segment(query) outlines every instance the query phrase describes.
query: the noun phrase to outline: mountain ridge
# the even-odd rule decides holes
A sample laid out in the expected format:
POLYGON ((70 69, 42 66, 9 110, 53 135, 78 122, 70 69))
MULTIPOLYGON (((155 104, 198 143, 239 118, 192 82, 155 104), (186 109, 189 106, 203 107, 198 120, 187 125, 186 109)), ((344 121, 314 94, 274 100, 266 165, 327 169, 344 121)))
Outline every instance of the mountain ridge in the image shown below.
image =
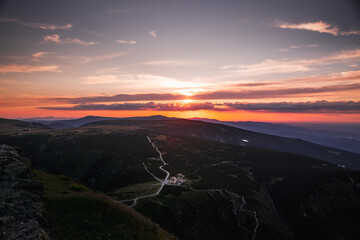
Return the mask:
MULTIPOLYGON (((302 126, 303 125, 292 125, 288 123, 272 123, 264 122, 242 121, 237 122, 235 121, 221 121, 213 119, 201 118, 190 118, 193 120, 221 124, 251 131, 273 135, 284 137, 293 138, 297 138, 314 143, 327 146, 336 148, 360 154, 360 131, 349 131, 346 127, 341 128, 341 124, 337 124, 339 129, 333 129, 331 125, 327 128, 326 126, 322 128, 316 124, 312 125, 310 124, 302 126)), ((347 126, 346 124, 343 125, 347 126)))
POLYGON ((342 150, 321 145, 312 143, 301 139, 283 137, 254 132, 220 124, 201 122, 203 121, 198 121, 182 119, 175 119, 171 121, 153 120, 155 121, 139 121, 115 120, 96 122, 90 123, 82 126, 82 128, 100 127, 106 125, 110 125, 114 127, 130 127, 130 126, 156 133, 165 134, 175 134, 196 137, 208 140, 239 145, 275 150, 299 154, 319 159, 335 165, 339 164, 354 169, 360 169, 360 155, 342 150))

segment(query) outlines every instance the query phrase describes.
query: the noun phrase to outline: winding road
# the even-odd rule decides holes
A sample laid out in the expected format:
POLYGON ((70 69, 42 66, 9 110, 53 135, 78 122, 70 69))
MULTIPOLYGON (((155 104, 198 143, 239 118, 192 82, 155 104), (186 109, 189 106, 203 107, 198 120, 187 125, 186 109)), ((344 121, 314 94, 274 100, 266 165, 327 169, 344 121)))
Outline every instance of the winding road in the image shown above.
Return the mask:
POLYGON ((159 153, 159 157, 163 164, 158 168, 167 174, 164 180, 161 180, 154 175, 149 171, 144 163, 143 163, 145 170, 151 174, 154 178, 161 182, 161 184, 157 192, 156 193, 140 196, 132 199, 126 200, 122 200, 122 202, 126 202, 133 201, 133 204, 128 207, 134 207, 139 199, 149 198, 150 197, 154 197, 158 195, 161 191, 168 180, 170 173, 166 170, 162 168, 166 165, 168 165, 163 159, 162 154, 159 150, 151 140, 149 136, 147 136, 148 141, 152 144, 153 148, 159 153))
POLYGON ((257 215, 256 211, 244 209, 243 206, 244 205, 246 204, 245 198, 242 195, 241 197, 243 202, 240 206, 240 210, 244 212, 248 212, 253 214, 256 222, 256 225, 253 231, 253 233, 252 240, 254 240, 256 236, 258 226, 259 226, 257 215))
MULTIPOLYGON (((142 199, 157 196, 162 190, 168 179, 170 175, 170 173, 166 170, 162 168, 167 165, 169 165, 163 159, 162 154, 159 150, 151 140, 149 136, 147 136, 148 141, 152 144, 153 148, 159 153, 159 157, 163 164, 158 168, 167 174, 164 180, 162 180, 157 177, 147 169, 147 168, 144 162, 143 165, 146 171, 153 177, 160 182, 160 186, 156 193, 141 196, 131 199, 126 200, 122 200, 122 202, 127 202, 132 201, 133 203, 128 207, 134 207, 139 199, 142 199)), ((259 224, 256 211, 245 209, 243 207, 246 203, 246 199, 242 196, 238 196, 237 194, 224 189, 215 189, 197 190, 190 188, 189 187, 190 190, 197 191, 205 191, 209 192, 222 190, 229 193, 230 194, 242 199, 242 203, 240 206, 240 211, 250 213, 254 216, 256 224, 253 230, 253 234, 251 239, 254 240, 256 236, 257 231, 259 224)), ((226 163, 228 163, 231 161, 224 161, 222 162, 209 165, 211 166, 215 166, 226 163)), ((179 186, 182 187, 184 186, 179 186)))

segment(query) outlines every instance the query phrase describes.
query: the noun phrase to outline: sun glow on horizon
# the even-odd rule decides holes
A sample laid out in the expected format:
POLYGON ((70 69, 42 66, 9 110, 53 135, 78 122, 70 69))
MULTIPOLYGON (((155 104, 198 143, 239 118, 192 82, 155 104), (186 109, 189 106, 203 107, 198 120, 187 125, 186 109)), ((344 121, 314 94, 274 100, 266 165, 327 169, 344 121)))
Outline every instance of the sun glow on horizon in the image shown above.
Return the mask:
POLYGON ((193 103, 195 101, 191 99, 185 99, 180 101, 185 104, 193 103))
POLYGON ((188 97, 191 96, 195 95, 199 90, 195 89, 183 89, 175 91, 180 94, 188 97))

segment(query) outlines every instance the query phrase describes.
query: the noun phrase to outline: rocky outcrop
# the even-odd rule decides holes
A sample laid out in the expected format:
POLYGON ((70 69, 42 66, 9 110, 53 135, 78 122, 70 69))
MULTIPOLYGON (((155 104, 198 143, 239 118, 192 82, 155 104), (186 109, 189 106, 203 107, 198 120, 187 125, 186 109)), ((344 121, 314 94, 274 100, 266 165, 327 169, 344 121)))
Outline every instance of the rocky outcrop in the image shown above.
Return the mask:
POLYGON ((42 198, 43 188, 42 183, 34 179, 30 163, 27 159, 21 157, 14 147, 4 145, 0 145, 0 239, 16 240, 29 239, 50 239, 43 227, 46 223, 46 219, 42 216, 42 198))

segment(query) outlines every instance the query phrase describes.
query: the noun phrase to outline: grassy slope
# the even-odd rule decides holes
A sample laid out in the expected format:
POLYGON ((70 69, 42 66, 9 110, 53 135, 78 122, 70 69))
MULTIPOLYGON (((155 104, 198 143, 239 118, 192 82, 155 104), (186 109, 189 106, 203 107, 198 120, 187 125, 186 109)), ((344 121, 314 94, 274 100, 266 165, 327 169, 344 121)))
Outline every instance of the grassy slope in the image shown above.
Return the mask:
MULTIPOLYGON (((136 209, 148 216, 152 216, 154 220, 176 234, 185 234, 170 225, 162 217, 166 215, 175 221, 178 229, 186 228, 186 222, 177 222, 177 216, 184 216, 191 220, 197 217, 196 211, 204 212, 204 216, 210 212, 218 216, 227 215, 221 222, 227 222, 227 231, 239 216, 224 208, 224 206, 233 206, 233 201, 227 201, 228 197, 223 198, 225 194, 205 195, 198 191, 203 191, 207 189, 224 189, 245 197, 247 201, 245 208, 257 211, 260 224, 257 235, 258 239, 275 239, 290 238, 291 232, 298 239, 318 238, 337 239, 337 238, 352 239, 359 234, 360 225, 356 217, 360 212, 360 193, 359 189, 360 173, 356 171, 329 166, 318 160, 293 154, 232 145, 214 143, 189 137, 169 136, 165 138, 157 138, 153 136, 155 143, 163 153, 164 159, 170 164, 165 168, 172 173, 180 172, 188 176, 188 181, 185 185, 196 191, 184 191, 176 194, 165 189, 161 196, 155 199, 147 199, 140 202, 136 209), (193 209, 183 209, 183 204, 194 204, 198 206, 193 209), (225 160, 231 162, 218 165, 210 166, 225 160), (303 229, 312 229, 307 232, 303 229)), ((217 218, 205 217, 204 222, 221 232, 221 225, 217 218)), ((251 229, 251 223, 247 220, 241 218, 237 220, 241 227, 251 229)), ((202 232, 198 229, 203 239, 212 238, 215 234, 208 234, 205 226, 202 232)), ((185 239, 197 239, 185 235, 185 239)), ((231 239, 218 237, 216 239, 231 239)), ((197 225, 202 226, 201 220, 197 225)), ((223 236, 228 232, 224 231, 223 236)))
POLYGON ((17 120, 8 119, 0 118, 0 134, 20 134, 32 132, 43 132, 48 130, 49 129, 45 126, 39 123, 31 123, 23 121, 17 120))
POLYGON ((0 136, 0 143, 4 142, 12 145, 21 147, 28 158, 30 158, 34 167, 56 174, 63 174, 78 179, 83 183, 94 189, 98 189, 102 191, 110 189, 116 184, 116 187, 148 181, 153 181, 153 179, 145 170, 141 163, 148 157, 155 157, 157 154, 149 143, 145 135, 103 134, 79 134, 75 132, 70 133, 66 133, 53 136, 46 134, 31 134, 19 136, 0 136))
POLYGON ((121 203, 115 201, 103 194, 95 193, 83 186, 70 180, 68 177, 51 175, 39 170, 34 170, 36 177, 44 184, 45 196, 45 206, 52 231, 52 239, 70 239, 74 240, 79 239, 147 239, 175 239, 164 231, 157 225, 121 203))
POLYGON ((342 164, 354 169, 360 169, 359 154, 352 153, 334 148, 324 146, 293 138, 287 138, 253 132, 232 127, 219 124, 215 124, 191 120, 177 119, 178 120, 156 121, 138 121, 116 120, 104 121, 92 123, 84 126, 84 128, 106 129, 121 130, 132 128, 135 129, 141 129, 150 132, 160 134, 170 134, 197 137, 203 139, 224 143, 248 146, 294 153, 323 160, 335 164, 342 164), (247 139, 249 142, 245 144, 241 139, 247 139))

